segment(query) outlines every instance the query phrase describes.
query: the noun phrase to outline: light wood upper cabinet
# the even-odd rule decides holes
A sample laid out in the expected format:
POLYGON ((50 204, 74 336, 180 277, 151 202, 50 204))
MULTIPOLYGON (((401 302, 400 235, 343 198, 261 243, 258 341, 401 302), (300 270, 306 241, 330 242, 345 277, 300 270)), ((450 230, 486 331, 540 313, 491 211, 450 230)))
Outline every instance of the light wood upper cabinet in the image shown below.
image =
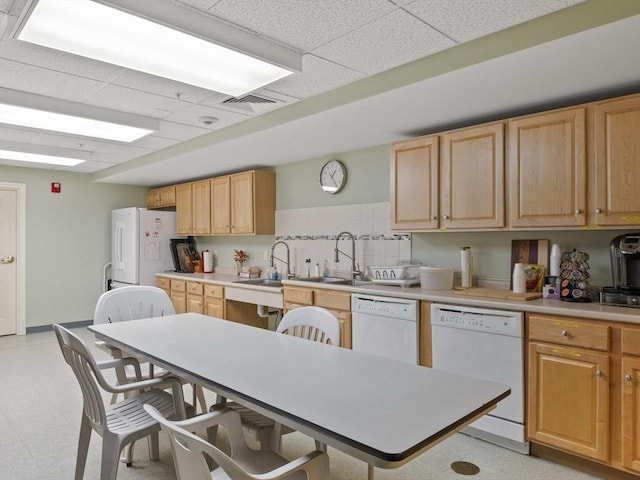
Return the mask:
POLYGON ((192 200, 192 185, 188 183, 186 184, 181 184, 176 186, 176 215, 177 233, 180 235, 193 235, 192 200))
POLYGON ((443 134, 440 141, 440 227, 448 229, 493 228, 500 228, 505 226, 504 199, 504 122, 457 130, 443 134))
POLYGON ((150 209, 174 206, 176 205, 176 189, 175 185, 170 185, 172 186, 161 187, 148 190, 146 196, 146 207, 150 209))
POLYGON ((392 228, 397 230, 418 231, 441 229, 474 229, 503 228, 505 223, 504 204, 504 123, 483 125, 397 143, 392 146, 391 165, 391 196, 392 228))
POLYGON ((509 177, 509 223, 511 227, 523 228, 534 227, 573 227, 586 225, 586 133, 585 108, 568 109, 521 117, 509 120, 509 157, 508 161, 509 177))
POLYGON ((231 230, 230 181, 230 176, 211 178, 211 234, 229 234, 231 230))
POLYGON ((193 235, 205 235, 211 233, 211 215, 210 211, 211 205, 211 197, 210 182, 208 179, 192 183, 192 209, 193 235))
POLYGON ((213 234, 275 234, 275 174, 271 171, 263 171, 255 170, 211 179, 211 221, 213 234))
POLYGON ((211 216, 210 212, 211 204, 211 197, 210 184, 209 179, 185 184, 176 185, 176 211, 177 233, 181 235, 201 235, 210 234, 211 230, 211 216))
POLYGON ((595 107, 595 130, 596 182, 595 223, 600 226, 632 226, 637 227, 640 223, 640 94, 616 100, 597 103, 595 107))
POLYGON ((391 224, 391 229, 410 231, 438 229, 438 199, 439 195, 438 182, 439 136, 429 136, 397 143, 392 145, 390 178, 391 224))

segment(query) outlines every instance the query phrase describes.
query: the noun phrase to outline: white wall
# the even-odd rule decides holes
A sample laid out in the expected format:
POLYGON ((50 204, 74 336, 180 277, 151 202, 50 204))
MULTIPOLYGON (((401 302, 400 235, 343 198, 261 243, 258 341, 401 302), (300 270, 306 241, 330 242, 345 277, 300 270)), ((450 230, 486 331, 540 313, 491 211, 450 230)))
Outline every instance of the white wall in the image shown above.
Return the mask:
POLYGON ((110 261, 110 213, 112 209, 133 206, 144 206, 146 188, 108 184, 92 183, 90 175, 32 168, 0 166, 0 181, 26 184, 26 327, 46 325, 54 323, 92 320, 96 301, 102 291, 103 266, 110 261), (61 182, 61 194, 50 193, 50 182, 61 182))

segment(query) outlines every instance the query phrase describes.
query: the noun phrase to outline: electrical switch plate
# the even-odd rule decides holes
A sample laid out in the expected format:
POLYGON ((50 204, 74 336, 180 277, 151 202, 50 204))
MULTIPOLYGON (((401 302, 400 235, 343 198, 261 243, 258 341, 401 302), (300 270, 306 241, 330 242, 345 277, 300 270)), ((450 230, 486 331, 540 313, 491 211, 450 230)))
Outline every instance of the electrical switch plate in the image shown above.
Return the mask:
POLYGON ((267 261, 268 261, 269 255, 268 250, 264 250, 263 257, 264 260, 267 261))

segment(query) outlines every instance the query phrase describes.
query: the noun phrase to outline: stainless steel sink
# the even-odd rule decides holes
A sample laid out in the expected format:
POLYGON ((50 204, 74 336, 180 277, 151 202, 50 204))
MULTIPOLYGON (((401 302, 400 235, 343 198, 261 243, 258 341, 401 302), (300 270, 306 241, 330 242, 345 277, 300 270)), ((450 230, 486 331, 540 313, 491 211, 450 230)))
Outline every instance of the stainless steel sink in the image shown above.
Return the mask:
POLYGON ((316 283, 324 283, 338 285, 351 285, 349 286, 366 285, 373 283, 366 280, 346 279, 341 277, 301 277, 299 278, 293 278, 292 280, 305 282, 316 283))
POLYGON ((232 283, 236 283, 268 287, 281 288, 282 284, 280 280, 274 280, 263 278, 258 278, 254 279, 237 280, 232 283))

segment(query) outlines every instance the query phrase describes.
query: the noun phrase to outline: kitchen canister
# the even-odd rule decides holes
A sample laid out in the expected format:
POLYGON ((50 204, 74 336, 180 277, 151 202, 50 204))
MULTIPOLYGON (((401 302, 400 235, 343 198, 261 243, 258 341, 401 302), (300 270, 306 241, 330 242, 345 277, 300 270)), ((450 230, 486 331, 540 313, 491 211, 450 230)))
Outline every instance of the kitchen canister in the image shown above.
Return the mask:
POLYGON ((560 273, 560 298, 562 301, 575 302, 591 302, 591 294, 589 286, 589 279, 590 277, 588 259, 590 258, 588 252, 579 252, 574 249, 572 252, 563 252, 561 256, 560 273))

